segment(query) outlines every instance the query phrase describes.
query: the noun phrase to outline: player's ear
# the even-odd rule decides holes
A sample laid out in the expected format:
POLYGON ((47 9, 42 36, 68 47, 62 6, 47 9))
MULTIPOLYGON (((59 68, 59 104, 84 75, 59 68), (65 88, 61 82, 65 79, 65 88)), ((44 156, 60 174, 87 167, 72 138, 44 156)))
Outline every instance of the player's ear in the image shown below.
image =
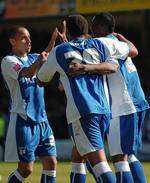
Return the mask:
POLYGON ((15 43, 15 39, 11 38, 10 37, 9 41, 12 46, 15 45, 16 41, 15 43))

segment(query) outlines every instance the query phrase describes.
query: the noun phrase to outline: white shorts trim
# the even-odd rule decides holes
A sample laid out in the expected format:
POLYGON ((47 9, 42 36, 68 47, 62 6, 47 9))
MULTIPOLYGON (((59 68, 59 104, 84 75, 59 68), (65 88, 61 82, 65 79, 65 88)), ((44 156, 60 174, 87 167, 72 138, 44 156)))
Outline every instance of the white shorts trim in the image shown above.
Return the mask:
POLYGON ((119 154, 123 154, 121 146, 120 131, 120 117, 115 117, 117 118, 112 119, 110 123, 109 132, 109 134, 107 136, 109 151, 111 156, 117 155, 119 154))
POLYGON ((77 149, 81 156, 82 156, 88 153, 96 151, 96 150, 92 145, 84 132, 81 125, 80 120, 75 121, 77 122, 72 123, 73 136, 74 142, 77 148, 77 149))

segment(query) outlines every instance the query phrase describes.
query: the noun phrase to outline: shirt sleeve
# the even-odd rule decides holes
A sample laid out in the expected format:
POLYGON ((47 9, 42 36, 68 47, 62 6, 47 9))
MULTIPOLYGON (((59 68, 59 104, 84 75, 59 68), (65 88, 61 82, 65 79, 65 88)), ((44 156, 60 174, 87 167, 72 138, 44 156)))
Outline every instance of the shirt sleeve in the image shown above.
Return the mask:
POLYGON ((103 43, 103 44, 105 48, 106 60, 121 59, 123 60, 127 58, 129 54, 130 49, 127 43, 116 40, 109 38, 95 38, 99 40, 103 43))
POLYGON ((10 77, 16 80, 17 80, 20 72, 24 67, 22 63, 20 63, 18 59, 16 57, 12 56, 7 56, 5 57, 4 57, 1 64, 2 74, 5 76, 10 77))
POLYGON ((48 82, 52 79, 54 75, 57 70, 57 61, 55 53, 56 55, 56 48, 54 48, 50 53, 47 60, 42 66, 39 71, 37 75, 38 80, 40 80, 42 82, 48 82))

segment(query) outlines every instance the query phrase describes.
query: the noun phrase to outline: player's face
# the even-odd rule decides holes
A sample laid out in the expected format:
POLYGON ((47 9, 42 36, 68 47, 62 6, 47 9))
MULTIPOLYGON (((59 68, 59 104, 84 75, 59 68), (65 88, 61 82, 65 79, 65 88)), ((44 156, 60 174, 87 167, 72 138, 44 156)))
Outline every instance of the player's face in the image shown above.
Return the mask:
POLYGON ((23 53, 27 53, 30 52, 31 48, 31 42, 30 35, 27 29, 23 28, 21 28, 13 39, 13 47, 17 50, 23 53))

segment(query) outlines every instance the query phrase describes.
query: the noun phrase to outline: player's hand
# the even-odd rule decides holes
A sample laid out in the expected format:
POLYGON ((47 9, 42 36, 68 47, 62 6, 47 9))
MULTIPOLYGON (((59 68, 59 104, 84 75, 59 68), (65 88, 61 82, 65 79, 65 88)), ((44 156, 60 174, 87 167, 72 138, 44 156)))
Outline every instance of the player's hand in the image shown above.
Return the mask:
POLYGON ((51 39, 47 47, 44 51, 48 53, 50 52, 55 45, 56 40, 58 35, 58 31, 57 27, 56 27, 51 37, 51 39))
POLYGON ((68 42, 68 40, 66 36, 66 22, 65 19, 62 23, 62 27, 63 25, 62 29, 62 33, 58 32, 58 36, 61 42, 68 42))
POLYGON ((61 93, 62 91, 63 93, 64 89, 63 85, 61 81, 59 81, 58 85, 58 89, 61 93))
POLYGON ((118 33, 115 32, 112 33, 116 38, 118 33))
POLYGON ((121 34, 114 32, 113 31, 113 35, 119 39, 120 41, 124 41, 126 38, 121 34))
POLYGON ((43 51, 38 57, 38 61, 40 65, 41 66, 45 61, 46 63, 46 61, 48 57, 49 53, 45 51, 43 51))
POLYGON ((75 63, 71 63, 69 66, 69 72, 68 72, 70 76, 76 76, 81 74, 85 74, 85 64, 75 63))

